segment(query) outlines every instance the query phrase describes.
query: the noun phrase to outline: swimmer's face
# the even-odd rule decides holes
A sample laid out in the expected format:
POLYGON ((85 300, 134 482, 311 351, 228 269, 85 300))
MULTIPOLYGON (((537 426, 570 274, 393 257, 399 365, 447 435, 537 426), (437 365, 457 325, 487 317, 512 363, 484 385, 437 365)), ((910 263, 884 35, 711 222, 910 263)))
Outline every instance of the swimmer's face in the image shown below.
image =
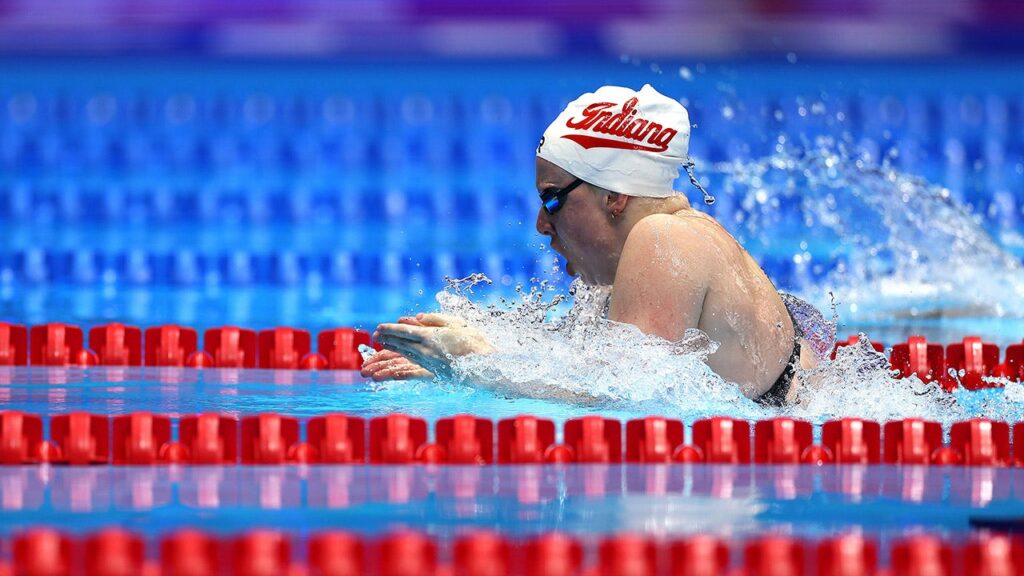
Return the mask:
MULTIPOLYGON (((567 274, 578 277, 588 284, 611 284, 614 279, 615 266, 609 260, 612 234, 608 222, 607 210, 593 187, 584 183, 568 194, 563 200, 562 207, 554 214, 549 214, 541 205, 538 197, 538 214, 535 227, 539 233, 551 238, 551 248, 565 258, 567 274)), ((575 180, 574 176, 557 166, 540 158, 536 158, 536 186, 539 193, 553 187, 564 188, 575 180)))

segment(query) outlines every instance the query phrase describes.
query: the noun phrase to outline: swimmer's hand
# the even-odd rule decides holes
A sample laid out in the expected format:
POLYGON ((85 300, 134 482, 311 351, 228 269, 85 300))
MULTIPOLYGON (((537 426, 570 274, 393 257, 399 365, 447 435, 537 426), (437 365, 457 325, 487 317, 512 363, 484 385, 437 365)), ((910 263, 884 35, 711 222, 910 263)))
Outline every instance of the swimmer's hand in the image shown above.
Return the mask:
POLYGON ((387 350, 397 353, 419 367, 436 375, 451 376, 451 359, 467 355, 488 353, 494 351, 493 347, 478 330, 467 325, 465 321, 459 318, 439 314, 421 313, 414 318, 401 318, 398 323, 388 323, 379 325, 373 338, 387 350))
POLYGON ((432 379, 434 375, 398 353, 390 350, 382 350, 374 354, 365 360, 361 370, 361 375, 376 381, 395 380, 425 380, 432 379))

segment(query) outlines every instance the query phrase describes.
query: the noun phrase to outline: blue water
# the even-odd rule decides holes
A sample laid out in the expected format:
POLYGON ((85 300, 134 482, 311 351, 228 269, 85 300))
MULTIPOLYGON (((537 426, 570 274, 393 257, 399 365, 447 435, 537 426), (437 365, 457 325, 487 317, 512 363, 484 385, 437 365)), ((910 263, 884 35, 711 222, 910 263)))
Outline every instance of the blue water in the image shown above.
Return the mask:
MULTIPOLYGON (((782 198, 768 239, 744 227, 753 209, 725 191, 714 162, 762 158, 778 150, 782 134, 788 146, 808 146, 820 134, 847 140, 858 155, 950 187, 952 197, 972 208, 1007 251, 1023 254, 1019 192, 1024 184, 1024 145, 1019 128, 1024 82, 993 61, 891 64, 812 62, 659 63, 660 75, 648 67, 606 62, 534 63, 281 63, 153 59, 6 59, 0 66, 0 222, 6 239, 0 250, 0 317, 18 322, 75 321, 89 325, 112 319, 143 324, 176 321, 204 327, 229 323, 262 327, 287 324, 313 329, 339 325, 368 325, 431 305, 445 275, 459 277, 482 270, 498 282, 494 298, 510 294, 513 286, 550 271, 555 259, 532 229, 537 207, 532 175, 534 142, 564 101, 606 82, 637 86, 646 81, 687 102, 694 123, 691 152, 698 160, 698 174, 720 201, 706 209, 741 239, 781 289, 804 288, 847 257, 841 240, 801 221, 799 195, 782 198), (794 263, 797 256, 813 259, 810 268, 794 263), (685 65, 689 82, 676 72, 685 65)), ((900 320, 894 332, 875 319, 868 324, 889 340, 914 331, 953 341, 963 329, 922 319, 900 320)), ((1021 338, 1020 323, 982 323, 983 335, 1005 344, 1021 338)), ((844 327, 851 333, 865 327, 864 320, 844 327)), ((698 205, 697 191, 679 182, 698 205)), ((820 296, 829 286, 810 286, 820 296)), ((550 278, 565 287, 563 275, 550 278)))
MULTIPOLYGON (((638 87, 646 81, 687 102, 694 125, 691 143, 699 174, 718 201, 706 209, 741 239, 780 288, 825 295, 827 273, 856 254, 845 240, 804 221, 800 191, 766 210, 730 193, 714 163, 758 160, 787 147, 814 149, 813 137, 827 135, 847 142, 857 158, 890 166, 948 187, 952 198, 970 209, 1006 252, 1024 256, 1021 214, 1024 185, 1024 78, 997 61, 886 64, 819 62, 660 62, 661 75, 644 65, 594 62, 400 63, 195 61, 166 59, 5 59, 0 68, 0 320, 31 324, 58 320, 90 326, 114 320, 144 326, 174 322, 202 329, 230 323, 255 328, 290 325, 314 331, 335 326, 371 327, 402 314, 432 308, 445 279, 483 271, 496 283, 476 297, 495 302, 536 278, 567 288, 555 258, 532 229, 538 206, 532 181, 536 139, 565 102, 606 82, 638 87), (747 227, 753 216, 771 214, 771 236, 747 227)), ((190 524, 232 533, 261 523, 300 533, 330 525, 374 533, 405 525, 444 535, 472 524, 521 534, 557 529, 592 535, 627 529, 666 534, 701 531, 741 535, 773 529, 817 536, 853 526, 884 536, 918 528, 963 536, 973 515, 1023 515, 1024 478, 1017 469, 634 467, 516 468, 240 467, 226 468, 0 468, 0 533, 35 524, 55 524, 76 532, 116 523, 152 535, 190 524), (221 498, 214 506, 188 500, 199 485, 221 498), (325 503, 323 494, 343 485, 353 497, 325 503), (508 485, 539 490, 538 498, 507 493, 508 485), (397 503, 377 489, 415 494, 397 503)), ((425 383, 370 385, 353 373, 34 369, 0 370, 1 406, 44 414, 81 410, 115 414, 144 409, 173 415, 211 410, 240 414, 269 411, 305 416, 340 410, 367 416, 402 411, 429 419, 469 411, 495 419, 525 412, 561 420, 592 412, 623 419, 666 411, 657 403, 577 405, 503 396, 458 385, 425 383)), ((864 331, 889 345, 915 332, 946 343, 974 333, 1005 346, 1024 337, 1020 317, 971 314, 840 319, 840 335, 864 331)), ((960 398, 980 412, 1003 399, 996 390, 960 398)), ((699 406, 673 416, 707 416, 699 406)), ((680 183, 697 206, 700 194, 680 183)))
POLYGON ((115 524, 151 537, 198 523, 216 534, 232 534, 259 527, 282 529, 300 537, 312 531, 340 527, 369 535, 405 527, 448 538, 472 527, 500 530, 511 535, 531 535, 559 529, 587 537, 632 531, 658 536, 706 533, 739 538, 767 531, 781 531, 803 537, 820 537, 857 528, 883 539, 923 530, 957 539, 964 538, 975 524, 1018 517, 1024 512, 1024 471, 1017 469, 980 469, 874 466, 748 466, 581 465, 566 467, 545 466, 441 467, 410 466, 216 467, 123 467, 73 468, 0 467, 1 533, 26 524, 50 524, 78 534, 115 524))

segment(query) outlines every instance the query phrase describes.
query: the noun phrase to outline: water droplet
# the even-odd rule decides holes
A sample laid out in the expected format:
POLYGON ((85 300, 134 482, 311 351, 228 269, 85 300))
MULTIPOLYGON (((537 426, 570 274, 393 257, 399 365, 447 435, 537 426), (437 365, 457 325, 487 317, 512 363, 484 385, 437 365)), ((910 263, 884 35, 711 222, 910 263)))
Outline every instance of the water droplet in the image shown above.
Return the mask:
POLYGON ((683 79, 687 81, 693 81, 693 73, 688 67, 684 66, 679 68, 679 76, 683 79))
POLYGON ((797 61, 797 57, 796 53, 792 52, 789 52, 786 57, 787 61, 791 64, 795 64, 797 61))
POLYGON ((685 169, 689 177, 691 184, 701 191, 704 197, 705 204, 709 206, 715 204, 715 198, 705 190, 705 188, 700 184, 695 175, 695 165, 692 160, 689 160, 685 166, 685 169))

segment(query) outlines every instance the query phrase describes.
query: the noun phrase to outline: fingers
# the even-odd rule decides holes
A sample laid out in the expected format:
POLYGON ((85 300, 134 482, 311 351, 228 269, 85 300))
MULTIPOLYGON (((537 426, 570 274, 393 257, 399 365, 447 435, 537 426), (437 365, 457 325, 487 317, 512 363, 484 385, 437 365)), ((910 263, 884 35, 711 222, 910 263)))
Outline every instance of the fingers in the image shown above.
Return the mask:
POLYGON ((466 323, 463 319, 453 316, 435 313, 418 313, 415 319, 419 322, 421 326, 441 327, 460 326, 466 326, 466 323))
POLYGON ((400 380, 423 379, 431 379, 435 376, 430 372, 424 369, 420 368, 411 369, 407 368, 392 368, 394 369, 383 370, 373 374, 372 379, 375 381, 400 380))
POLYGON ((433 374, 407 358, 394 351, 387 350, 380 353, 385 355, 385 359, 364 365, 361 371, 362 376, 371 378, 376 381, 391 380, 420 379, 428 379, 433 378, 433 374))
POLYGON ((361 372, 364 376, 368 376, 373 369, 388 361, 394 360, 396 358, 401 358, 401 355, 391 350, 382 350, 375 353, 365 360, 361 368, 361 372))
POLYGON ((404 316, 398 319, 398 324, 403 324, 417 326, 425 326, 418 318, 414 317, 404 316))
POLYGON ((395 351, 390 350, 386 350, 379 353, 383 356, 381 360, 373 362, 367 362, 360 370, 362 376, 367 377, 372 377, 379 372, 398 369, 405 369, 416 370, 421 369, 421 366, 395 351))
POLYGON ((401 339, 416 342, 420 342, 428 338, 432 328, 415 325, 395 323, 386 323, 378 326, 377 330, 374 334, 374 340, 383 343, 389 339, 401 339))

